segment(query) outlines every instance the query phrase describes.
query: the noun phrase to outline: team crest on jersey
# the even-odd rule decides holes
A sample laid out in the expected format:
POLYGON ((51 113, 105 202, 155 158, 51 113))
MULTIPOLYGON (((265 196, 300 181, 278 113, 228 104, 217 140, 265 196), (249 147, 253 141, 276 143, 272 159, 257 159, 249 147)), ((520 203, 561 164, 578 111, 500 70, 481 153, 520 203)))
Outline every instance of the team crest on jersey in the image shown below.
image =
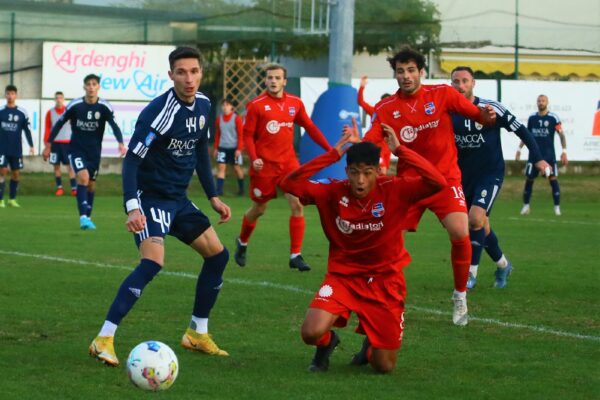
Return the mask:
POLYGON ((205 125, 206 121, 205 117, 204 116, 200 116, 199 121, 199 125, 200 129, 203 129, 205 125))
POLYGON ((545 121, 544 122, 544 126, 547 127, 549 126, 549 121, 547 120, 545 121))
POLYGON ((266 126, 268 132, 272 134, 274 134, 278 133, 280 129, 280 125, 278 121, 274 120, 272 120, 268 122, 266 126))
POLYGON ((483 125, 477 122, 475 122, 475 126, 477 130, 481 130, 483 127, 483 125))
POLYGON ((96 120, 100 119, 100 112, 98 111, 96 111, 94 115, 94 116, 96 120))
POLYGON ((400 133, 401 139, 405 142, 409 143, 414 141, 416 139, 417 135, 417 131, 411 126, 406 126, 401 129, 400 133))
POLYGON ((381 218, 385 213, 385 209, 383 204, 382 202, 378 202, 373 205, 371 212, 373 216, 377 218, 381 218))
POLYGON ((289 115, 293 117, 294 116, 296 111, 295 108, 296 107, 289 107, 288 109, 289 115))
POLYGON ((152 142, 153 142, 156 137, 156 134, 152 132, 150 132, 146 137, 144 143, 146 147, 149 147, 152 142))
POLYGON ((431 115, 435 113, 435 106, 434 102, 429 102, 424 105, 424 110, 427 115, 431 115))
POLYGON ((264 108, 265 111, 270 111, 271 109, 269 105, 265 105, 264 108))
POLYGON ((397 119, 401 117, 401 114, 399 110, 394 110, 392 115, 394 119, 397 119))

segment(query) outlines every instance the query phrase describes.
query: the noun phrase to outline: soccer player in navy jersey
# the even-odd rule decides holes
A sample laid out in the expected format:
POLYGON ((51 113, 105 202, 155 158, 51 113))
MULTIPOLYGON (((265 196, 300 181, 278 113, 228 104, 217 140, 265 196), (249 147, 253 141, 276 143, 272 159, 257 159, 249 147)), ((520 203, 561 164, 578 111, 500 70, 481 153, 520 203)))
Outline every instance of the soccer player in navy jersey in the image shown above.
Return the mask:
MULTIPOLYGON (((560 203, 560 187, 557 179, 558 171, 554 143, 554 133, 559 135, 562 148, 561 158, 561 162, 565 167, 568 163, 566 146, 566 140, 560 119, 555 113, 549 112, 548 107, 548 97, 542 94, 537 97, 538 112, 533 114, 529 117, 527 127, 532 132, 537 143, 540 148, 543 158, 551 167, 551 171, 549 181, 552 191, 554 206, 554 212, 556 216, 561 216, 560 203)), ((533 161, 530 154, 525 170, 526 180, 523 195, 523 206, 521 210, 521 215, 526 215, 530 213, 530 200, 532 193, 534 179, 538 176, 538 172, 533 166, 533 161)), ((520 160, 520 149, 524 146, 522 141, 516 155, 516 160, 520 160)))
POLYGON ((230 208, 217 197, 212 175, 208 147, 208 121, 211 105, 209 99, 198 90, 202 76, 202 67, 199 51, 188 47, 178 47, 169 56, 170 69, 169 75, 175 86, 152 101, 140 114, 123 165, 124 206, 128 215, 126 223, 127 230, 133 233, 141 256, 141 261, 120 286, 100 331, 89 347, 90 354, 109 365, 115 366, 119 363, 114 348, 114 337, 117 327, 143 293, 144 288, 158 273, 164 264, 164 241, 167 234, 175 237, 189 246, 203 257, 204 261, 197 283, 195 300, 190 326, 182 337, 181 345, 185 348, 213 355, 228 356, 227 352, 219 348, 208 334, 208 317, 223 283, 222 277, 229 255, 206 216, 187 198, 186 191, 195 170, 212 207, 220 216, 220 223, 227 222, 231 216, 230 208))
POLYGON ((453 113, 452 118, 453 126, 458 153, 458 164, 461 170, 463 191, 467 202, 469 229, 472 251, 467 288, 472 289, 475 285, 481 255, 484 247, 497 266, 495 284, 495 288, 504 288, 507 284, 507 279, 512 269, 512 264, 507 260, 498 244, 498 240, 490 225, 489 216, 503 182, 505 167, 501 144, 500 128, 513 132, 526 144, 530 152, 532 161, 536 168, 543 172, 549 166, 542 158, 538 147, 532 135, 516 118, 511 112, 498 102, 477 97, 473 93, 475 81, 472 69, 467 66, 458 66, 451 73, 452 86, 478 107, 492 106, 496 113, 496 122, 490 126, 484 126, 469 118, 453 113))
POLYGON ((17 91, 17 87, 13 85, 7 85, 5 91, 6 105, 0 107, 0 208, 5 208, 6 204, 4 199, 5 183, 5 177, 10 167, 11 174, 8 205, 12 207, 20 207, 16 200, 17 193, 20 175, 20 171, 23 167, 22 132, 24 132, 30 148, 29 154, 33 156, 34 150, 31 132, 29 126, 28 112, 25 109, 16 105, 17 91))
POLYGON ((65 124, 70 120, 72 133, 68 151, 71 166, 76 173, 77 185, 77 191, 76 195, 81 229, 97 229, 91 218, 97 177, 99 170, 101 156, 102 144, 106 122, 109 123, 119 144, 119 152, 123 157, 126 152, 122 134, 114 119, 113 109, 107 101, 98 97, 98 91, 100 87, 100 77, 90 73, 84 79, 85 96, 72 100, 65 111, 53 127, 43 152, 44 160, 50 156, 52 144, 65 124))

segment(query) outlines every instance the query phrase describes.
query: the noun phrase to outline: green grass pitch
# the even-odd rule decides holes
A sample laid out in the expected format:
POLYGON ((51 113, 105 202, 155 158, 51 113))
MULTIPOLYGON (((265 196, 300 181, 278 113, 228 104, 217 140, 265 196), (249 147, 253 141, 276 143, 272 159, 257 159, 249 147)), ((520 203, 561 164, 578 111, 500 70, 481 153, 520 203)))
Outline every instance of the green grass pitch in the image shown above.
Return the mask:
MULTIPOLYGON (((418 233, 407 235, 407 247, 414 260, 406 270, 408 292, 405 333, 396 371, 386 377, 374 374, 369 367, 359 368, 348 365, 352 355, 360 346, 362 337, 352 332, 356 321, 340 332, 342 343, 332 356, 330 370, 322 375, 306 372, 315 349, 303 344, 298 333, 307 305, 325 273, 327 246, 315 208, 306 208, 307 228, 303 254, 314 270, 304 274, 288 269, 287 205, 281 198, 271 202, 249 245, 247 266, 241 269, 231 260, 225 274, 225 283, 210 321, 210 330, 218 344, 232 355, 227 359, 186 352, 178 344, 190 318, 200 257, 171 237, 166 242, 166 269, 145 289, 144 294, 117 332, 116 349, 123 365, 131 348, 143 340, 160 340, 170 345, 179 356, 180 374, 172 389, 155 395, 167 399, 452 399, 591 399, 600 397, 600 303, 599 299, 600 187, 598 177, 561 177, 563 216, 553 216, 549 185, 537 179, 530 216, 519 217, 522 178, 508 178, 491 217, 503 250, 515 266, 507 290, 492 288, 494 266, 484 252, 477 286, 469 295, 470 323, 466 328, 451 325, 452 278, 447 235, 431 213, 426 213, 418 233)), ((128 399, 149 396, 129 383, 123 366, 113 370, 88 357, 86 349, 100 327, 119 284, 139 260, 132 237, 125 231, 118 176, 100 176, 94 216, 98 231, 80 232, 74 198, 53 198, 51 175, 23 175, 19 209, 0 208, 0 399, 128 399)), ((233 209, 232 221, 215 229, 231 251, 249 200, 232 196, 223 198, 233 209)), ((194 181, 191 196, 206 211, 207 204, 194 181)), ((228 181, 226 190, 235 191, 235 181, 228 181)))

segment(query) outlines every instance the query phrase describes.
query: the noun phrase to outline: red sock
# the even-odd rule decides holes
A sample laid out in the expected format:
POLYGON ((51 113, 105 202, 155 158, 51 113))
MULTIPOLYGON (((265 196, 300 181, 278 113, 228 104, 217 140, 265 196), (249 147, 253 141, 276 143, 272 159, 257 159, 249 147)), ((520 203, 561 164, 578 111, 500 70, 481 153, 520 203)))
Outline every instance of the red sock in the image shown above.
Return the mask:
POLYGON ((469 236, 465 237, 465 238, 457 240, 451 240, 452 246, 451 253, 451 257, 454 279, 454 286, 456 291, 461 292, 466 291, 466 286, 468 278, 471 259, 472 254, 472 250, 469 236))
POLYGON ((254 223, 249 222, 245 214, 242 222, 242 226, 239 239, 242 243, 246 243, 248 242, 251 235, 256 226, 257 222, 258 221, 252 222, 254 223))
POLYGON ((316 342, 315 345, 318 347, 323 347, 328 346, 331 340, 331 331, 328 331, 320 337, 316 342))
POLYGON ((370 346, 367 348, 366 355, 367 359, 370 364, 372 360, 373 351, 371 350, 373 349, 372 346, 370 346))
POLYGON ((290 253, 292 254, 301 252, 301 250, 305 229, 305 220, 303 216, 296 217, 292 215, 289 220, 289 229, 291 245, 290 248, 290 253))

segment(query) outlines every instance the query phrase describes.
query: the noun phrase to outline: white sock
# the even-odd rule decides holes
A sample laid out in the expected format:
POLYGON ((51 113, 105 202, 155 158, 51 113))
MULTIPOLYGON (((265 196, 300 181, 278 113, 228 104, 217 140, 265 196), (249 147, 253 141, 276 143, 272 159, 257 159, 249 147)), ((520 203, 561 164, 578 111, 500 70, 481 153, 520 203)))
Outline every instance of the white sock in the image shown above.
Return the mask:
POLYGON ((200 318, 192 315, 192 319, 191 317, 192 322, 191 326, 196 332, 200 334, 204 334, 208 333, 208 318, 200 318))
POLYGON ((80 217, 80 221, 84 219, 87 219, 88 218, 87 215, 81 215, 80 217))
POLYGON ((240 245, 243 246, 247 246, 248 243, 246 242, 242 242, 239 238, 237 239, 240 245))
POLYGON ((470 265, 469 271, 476 279, 478 270, 478 265, 470 265))
POLYGON ((466 299, 466 291, 462 292, 460 292, 456 290, 454 290, 453 294, 453 298, 457 299, 462 298, 462 299, 466 299))
POLYGON ((503 254, 500 259, 496 262, 496 265, 500 268, 506 268, 508 265, 508 261, 504 255, 505 254, 503 254))
POLYGON ((114 337, 116 331, 118 327, 119 326, 107 320, 106 319, 98 335, 99 336, 103 336, 103 337, 107 336, 114 337))
POLYGON ((302 254, 300 253, 291 253, 290 255, 290 259, 293 259, 298 256, 302 254))

